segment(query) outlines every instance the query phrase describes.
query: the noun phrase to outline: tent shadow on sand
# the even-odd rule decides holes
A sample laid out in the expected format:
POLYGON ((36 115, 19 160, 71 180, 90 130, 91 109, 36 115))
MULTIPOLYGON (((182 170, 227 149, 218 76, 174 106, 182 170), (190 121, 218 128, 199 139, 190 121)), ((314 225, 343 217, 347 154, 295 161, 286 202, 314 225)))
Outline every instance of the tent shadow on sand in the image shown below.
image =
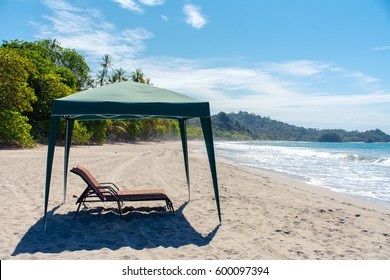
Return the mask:
POLYGON ((104 248, 112 250, 117 250, 124 247, 129 247, 133 249, 140 250, 147 248, 156 248, 161 246, 165 248, 171 247, 176 248, 183 246, 192 244, 200 247, 208 245, 217 233, 220 226, 219 224, 210 232, 205 236, 195 230, 182 213, 187 203, 186 202, 176 210, 176 217, 169 212, 156 213, 153 208, 136 208, 137 212, 133 211, 125 213, 121 220, 115 210, 96 214, 96 209, 95 207, 95 215, 93 209, 81 212, 76 220, 73 221, 74 211, 64 214, 54 214, 58 207, 47 213, 51 216, 47 231, 42 230, 44 219, 41 219, 27 231, 16 247, 12 256, 25 253, 32 254, 40 252, 43 253, 60 253, 66 251, 97 250, 104 248))

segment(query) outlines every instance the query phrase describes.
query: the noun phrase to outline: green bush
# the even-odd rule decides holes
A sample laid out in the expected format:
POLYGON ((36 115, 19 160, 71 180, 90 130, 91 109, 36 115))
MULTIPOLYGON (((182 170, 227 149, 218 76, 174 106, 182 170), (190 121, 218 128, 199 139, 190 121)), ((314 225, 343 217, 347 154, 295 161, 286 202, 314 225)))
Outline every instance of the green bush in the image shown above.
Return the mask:
POLYGON ((108 121, 107 120, 103 120, 101 121, 84 121, 80 122, 87 130, 91 135, 91 141, 100 145, 104 143, 106 141, 108 121))
POLYGON ((191 126, 187 126, 187 137, 191 139, 194 139, 203 138, 203 132, 201 127, 191 126))
POLYGON ((28 118, 22 115, 18 112, 13 111, 9 110, 0 110, 0 146, 25 147, 31 147, 36 143, 33 139, 30 134, 31 129, 31 125, 28 124, 28 118))
POLYGON ((77 121, 75 121, 74 124, 73 132, 72 137, 72 143, 77 144, 89 144, 92 134, 88 132, 87 128, 77 121))
POLYGON ((326 132, 319 137, 318 142, 342 142, 341 138, 337 133, 331 132, 326 132))

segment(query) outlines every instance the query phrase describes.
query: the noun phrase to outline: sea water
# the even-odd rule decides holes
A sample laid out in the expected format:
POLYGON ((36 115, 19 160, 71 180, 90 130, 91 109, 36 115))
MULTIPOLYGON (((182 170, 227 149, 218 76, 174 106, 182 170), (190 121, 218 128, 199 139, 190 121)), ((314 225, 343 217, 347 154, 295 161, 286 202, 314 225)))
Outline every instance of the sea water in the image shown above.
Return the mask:
POLYGON ((285 142, 273 141, 265 142, 216 142, 217 155, 231 160, 237 164, 279 172, 316 186, 328 188, 334 191, 360 197, 390 207, 390 143, 333 143, 311 142, 285 142))

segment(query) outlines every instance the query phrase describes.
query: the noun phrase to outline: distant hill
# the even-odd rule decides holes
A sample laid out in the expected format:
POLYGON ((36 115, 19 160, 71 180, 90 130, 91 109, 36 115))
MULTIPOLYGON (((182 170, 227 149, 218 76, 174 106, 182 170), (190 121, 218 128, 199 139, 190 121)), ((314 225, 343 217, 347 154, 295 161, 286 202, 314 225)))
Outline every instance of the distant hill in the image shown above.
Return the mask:
MULTIPOLYGON (((252 132, 249 128, 239 122, 232 119, 224 112, 220 112, 219 114, 214 115, 211 117, 214 137, 217 139, 232 140, 252 140, 257 139, 257 135, 252 132)), ((195 118, 189 120, 189 126, 192 127, 200 128, 200 123, 199 119, 195 118)))
MULTIPOLYGON (((390 136, 379 129, 371 130, 365 132, 351 131, 347 131, 340 129, 329 129, 323 130, 300 127, 274 120, 251 113, 241 111, 237 113, 227 113, 222 112, 212 116, 212 122, 215 139, 242 140, 274 140, 297 141, 328 142, 390 142, 390 136)), ((198 122, 192 122, 192 125, 199 126, 198 122)))

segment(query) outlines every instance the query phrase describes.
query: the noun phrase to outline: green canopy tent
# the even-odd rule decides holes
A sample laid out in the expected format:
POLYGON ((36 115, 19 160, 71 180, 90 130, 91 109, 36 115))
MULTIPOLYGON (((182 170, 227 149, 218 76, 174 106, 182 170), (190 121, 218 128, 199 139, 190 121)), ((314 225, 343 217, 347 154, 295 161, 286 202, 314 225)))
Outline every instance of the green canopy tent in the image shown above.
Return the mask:
POLYGON ((52 112, 50 124, 50 131, 47 156, 46 179, 44 209, 44 227, 46 230, 48 205, 54 154, 60 119, 62 118, 66 120, 66 136, 64 162, 64 202, 66 196, 68 165, 70 146, 74 122, 74 120, 95 120, 118 119, 149 118, 159 118, 176 119, 179 123, 184 159, 188 191, 190 194, 190 184, 187 143, 186 126, 186 120, 193 118, 200 118, 208 156, 219 219, 221 223, 221 216, 215 158, 209 103, 197 100, 193 98, 171 91, 145 84, 130 82, 126 82, 116 83, 97 88, 91 89, 61 98, 54 100, 52 104, 52 112))

